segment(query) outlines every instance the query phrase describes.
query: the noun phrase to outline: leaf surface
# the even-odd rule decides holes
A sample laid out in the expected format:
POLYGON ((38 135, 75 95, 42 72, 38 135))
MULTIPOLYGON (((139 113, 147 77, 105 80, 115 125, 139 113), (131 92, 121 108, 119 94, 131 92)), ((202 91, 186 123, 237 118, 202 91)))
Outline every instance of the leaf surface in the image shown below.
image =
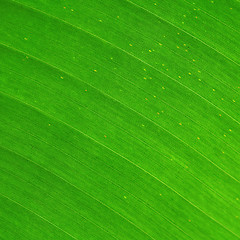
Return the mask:
POLYGON ((0 26, 1 78, 1 155, 0 168, 1 188, 0 195, 1 239, 132 239, 165 239, 234 240, 240 238, 240 206, 239 201, 240 177, 240 106, 239 102, 240 88, 240 30, 240 4, 237 0, 211 1, 198 0, 193 3, 186 0, 180 0, 174 3, 164 0, 159 2, 136 0, 93 1, 59 0, 1 0, 0 16, 3 21, 0 26))

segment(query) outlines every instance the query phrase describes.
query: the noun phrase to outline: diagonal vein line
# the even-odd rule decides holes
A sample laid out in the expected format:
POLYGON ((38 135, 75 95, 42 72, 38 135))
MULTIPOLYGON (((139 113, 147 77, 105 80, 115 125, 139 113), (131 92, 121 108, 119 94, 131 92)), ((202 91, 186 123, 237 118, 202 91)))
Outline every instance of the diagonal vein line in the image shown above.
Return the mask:
POLYGON ((177 26, 171 22, 150 11, 147 9, 129 0, 125 0, 125 1, 130 3, 135 6, 141 9, 158 18, 174 27, 188 35, 202 43, 206 46, 213 50, 227 59, 230 60, 230 61, 238 66, 240 66, 240 64, 236 62, 227 56, 216 49, 212 47, 206 43, 202 40, 195 36, 183 29, 177 26))
MULTIPOLYGON (((229 229, 227 228, 214 218, 209 215, 206 213, 201 209, 178 192, 167 184, 154 175, 135 163, 130 160, 117 152, 114 150, 103 144, 90 136, 71 125, 59 119, 54 117, 53 115, 46 113, 40 109, 17 98, 8 94, 1 92, 2 94, 23 104, 27 106, 52 119, 63 124, 68 127, 76 131, 85 136, 85 137, 90 139, 94 142, 98 144, 112 152, 120 157, 124 159, 150 176, 161 183, 179 196, 195 208, 197 209, 209 218, 214 221, 219 225, 223 227, 223 228, 231 233, 240 239, 240 237, 229 229)), ((123 216, 122 217, 128 221, 130 221, 123 216)), ((107 207, 108 206, 101 202, 103 205, 107 207)), ((97 201, 97 199, 93 197, 93 198, 97 201)), ((112 209, 113 211, 117 213, 116 211, 112 209)), ((78 187, 79 191, 83 191, 79 189, 78 187)), ((69 183, 69 184, 73 185, 70 183, 69 183)))
MULTIPOLYGON (((211 76, 213 78, 227 87, 233 91, 237 94, 239 95, 240 93, 237 91, 230 85, 226 82, 223 81, 219 79, 215 76, 209 73, 205 68, 200 67, 197 69, 199 69, 203 72, 205 72, 211 76)), ((175 55, 183 59, 187 62, 193 65, 193 62, 191 61, 187 58, 180 54, 168 47, 165 44, 161 47, 165 48, 171 52, 175 55)), ((121 22, 128 27, 128 28, 144 37, 146 39, 152 40, 153 39, 148 37, 148 36, 134 28, 131 27, 127 22, 123 21, 121 22)), ((114 20, 116 19, 111 16, 112 15, 108 15, 108 14, 97 9, 98 12, 105 15, 109 18, 114 20)), ((194 66, 198 66, 200 65, 196 63, 195 62, 194 66)), ((158 44, 159 42, 157 40, 153 40, 158 44)), ((60 41, 59 44, 61 44, 60 41)), ((197 67, 193 67, 195 68, 197 67)), ((47 36, 46 37, 47 39, 47 36)), ((74 49, 73 50, 74 52, 74 49)))
MULTIPOLYGON (((79 211, 73 209, 67 205, 63 203, 61 203, 61 204, 69 209, 74 212, 75 212, 81 217, 87 221, 91 223, 101 230, 108 234, 112 237, 116 239, 118 239, 107 231, 102 227, 86 217, 80 214, 79 211)), ((42 189, 36 185, 31 182, 24 179, 11 172, 2 169, 0 170, 10 175, 15 177, 16 178, 21 180, 37 188, 42 191, 42 189)), ((37 166, 43 168, 41 169, 46 170, 39 165, 35 164, 36 163, 18 153, 8 148, 1 146, 1 148, 10 152, 18 156, 19 156, 25 160, 30 162, 37 166)), ((51 194, 50 196, 49 192, 44 191, 44 195, 45 194, 49 196, 53 199, 55 199, 51 194)))
MULTIPOLYGON (((123 131, 130 136, 134 138, 145 145, 146 146, 152 149, 158 153, 164 158, 170 160, 171 160, 170 158, 162 153, 154 147, 143 141, 137 137, 136 137, 132 135, 127 131, 121 127, 106 119, 96 112, 91 110, 80 104, 79 105, 93 113, 97 115, 104 120, 123 131)), ((95 172, 96 171, 92 169, 83 163, 72 156, 61 150, 55 146, 48 143, 43 140, 37 136, 31 133, 27 132, 22 129, 11 126, 14 128, 25 133, 34 137, 40 141, 54 148, 58 151, 59 151, 80 163, 84 166, 95 172)), ((210 190, 211 191, 221 197, 223 200, 228 201, 226 198, 219 193, 217 192, 208 185, 203 182, 193 174, 180 165, 177 161, 176 164, 178 165, 186 172, 210 190)), ((79 149, 78 147, 74 145, 70 142, 67 142, 75 148, 79 149)), ((239 208, 234 205, 235 208, 239 209, 239 208)), ((103 175, 102 177, 106 179, 103 175)), ((24 116, 23 119, 25 119, 24 116)))
MULTIPOLYGON (((231 90, 235 92, 235 93, 239 95, 240 93, 237 91, 230 85, 226 82, 223 82, 225 81, 219 79, 215 76, 211 74, 207 71, 205 67, 203 68, 198 65, 200 64, 194 63, 192 62, 192 61, 180 54, 165 45, 165 44, 161 47, 164 48, 165 48, 172 53, 177 56, 181 58, 185 61, 191 64, 192 65, 194 64, 194 68, 196 68, 195 66, 199 66, 198 69, 208 74, 213 78, 227 87, 231 90)), ((122 20, 122 22, 127 28, 132 30, 134 32, 138 34, 142 34, 140 35, 145 37, 144 38, 149 40, 153 40, 153 38, 150 38, 142 32, 141 32, 134 28, 126 22, 122 20)), ((110 19, 115 20, 115 18, 114 18, 110 15, 97 9, 96 11, 106 16, 110 19)), ((155 39, 154 41, 158 44, 160 42, 155 39)), ((58 41, 58 42, 61 46, 61 42, 58 41)), ((73 51, 76 49, 72 48, 73 51)), ((48 38, 48 36, 44 36, 47 38, 48 38)), ((114 29, 116 29, 115 27, 114 29)))
MULTIPOLYGON (((218 137, 212 132, 204 126, 190 117, 190 116, 185 114, 180 110, 172 106, 172 105, 161 99, 158 100, 162 102, 171 108, 176 111, 180 113, 187 118, 191 120, 191 121, 199 126, 200 126, 207 131, 213 136, 218 139, 222 142, 229 146, 232 150, 239 154, 240 154, 235 148, 228 143, 223 140, 223 139, 218 137)), ((93 62, 96 64, 110 72, 110 73, 115 75, 119 77, 125 81, 129 83, 135 87, 146 93, 150 95, 152 95, 153 94, 148 91, 147 91, 141 87, 135 84, 131 81, 121 75, 106 68, 102 65, 97 62, 93 62)), ((30 56, 37 61, 39 61, 42 63, 49 64, 29 54, 25 53, 18 49, 8 46, 4 44, 0 43, 0 45, 2 45, 8 48, 11 50, 17 51, 19 53, 26 55, 26 54, 30 56)), ((52 92, 52 90, 45 85, 42 84, 36 80, 31 77, 24 75, 18 73, 10 68, 6 68, 10 71, 20 76, 24 76, 26 78, 31 79, 37 83, 44 86, 44 87, 48 89, 52 92)), ((91 85, 81 79, 74 76, 71 76, 77 79, 81 82, 91 86, 91 85)), ((98 91, 102 93, 100 89, 94 88, 98 91)), ((61 71, 65 73, 67 73, 62 70, 61 71)), ((106 95, 111 97, 110 95, 104 94, 106 95)), ((78 64, 72 63, 76 65, 78 64)), ((86 108, 85 106, 82 107, 86 108)), ((71 99, 70 99, 71 101, 73 100, 71 99)))
POLYGON ((1 193, 0 194, 1 196, 17 205, 21 207, 32 214, 36 216, 42 220, 46 222, 56 228, 72 238, 73 239, 78 240, 80 239, 78 239, 67 232, 53 223, 48 220, 40 215, 24 206, 16 201, 5 195, 1 193))
MULTIPOLYGON (((175 79, 167 74, 159 70, 150 64, 132 54, 121 48, 102 38, 90 32, 83 29, 64 20, 52 15, 35 8, 23 4, 13 0, 9 0, 12 2, 19 5, 47 16, 53 19, 55 19, 61 22, 65 23, 65 24, 82 31, 91 36, 102 41, 115 48, 120 50, 121 51, 143 63, 156 71, 164 75, 183 87, 192 92, 219 110, 225 114, 234 121, 240 125, 240 122, 221 109, 211 102, 193 90, 175 79)), ((2 42, 1 44, 6 46, 8 46, 4 44, 2 42)))
MULTIPOLYGON (((159 99, 159 101, 160 101, 174 110, 180 113, 185 117, 187 118, 197 125, 211 134, 213 139, 216 138, 232 149, 232 150, 238 154, 240 154, 240 152, 238 151, 232 146, 221 138, 217 136, 203 125, 193 119, 188 115, 187 115, 181 111, 165 101, 166 100, 159 99)), ((80 105, 81 106, 91 112, 97 115, 106 121, 110 122, 111 124, 116 126, 120 129, 123 130, 129 135, 137 139, 157 151, 157 150, 150 145, 136 137, 132 135, 127 131, 119 126, 108 120, 100 114, 93 110, 73 100, 66 95, 63 96, 70 101, 80 105)), ((29 79, 33 81, 47 89, 54 95, 54 91, 46 85, 29 76, 24 75, 17 72, 11 69, 12 68, 5 67, 5 69, 8 69, 8 72, 11 72, 22 77, 29 79)), ((108 71, 115 75, 130 83, 131 84, 142 91, 147 94, 152 95, 152 94, 141 87, 136 85, 132 82, 130 81, 126 78, 114 72, 110 71, 108 71)), ((79 81, 85 84, 89 84, 88 83, 79 78, 79 81)), ((239 164, 239 163, 233 160, 238 166, 239 164)), ((104 66, 97 63, 100 66, 104 68, 104 66)), ((103 94, 100 90, 96 88, 96 90, 101 92, 103 94)))
MULTIPOLYGON (((156 240, 147 233, 142 229, 140 228, 134 223, 127 218, 125 217, 115 210, 101 201, 85 191, 81 189, 75 185, 68 181, 64 178, 52 172, 46 168, 36 163, 31 161, 33 163, 39 167, 43 169, 53 175, 65 182, 69 185, 70 185, 79 191, 83 193, 95 201, 104 206, 115 214, 119 216, 126 221, 131 225, 132 225, 141 232, 147 236, 151 239, 156 240)), ((44 115, 49 117, 53 119, 54 119, 53 116, 44 114, 44 115)), ((6 149, 9 150, 5 147, 1 146, 1 147, 6 149)), ((27 159, 19 154, 18 154, 20 156, 27 159)), ((84 135, 84 133, 80 132, 80 133, 84 135)), ((69 127, 68 125, 64 124, 65 125, 69 127)), ((62 120, 58 121, 61 122, 61 121, 62 120)), ((70 128, 72 128, 71 126, 70 128)), ((10 149, 9 151, 11 151, 10 149)))
MULTIPOLYGON (((112 125, 123 131, 130 136, 134 138, 145 145, 149 147, 160 154, 162 156, 165 158, 170 160, 170 158, 165 155, 151 145, 150 145, 144 141, 133 135, 129 132, 123 128, 111 121, 107 119, 103 116, 102 115, 75 101, 71 99, 66 95, 63 96, 70 101, 79 105, 85 109, 89 111, 98 116, 104 120, 108 122, 112 125)), ((213 192, 218 195, 225 200, 226 200, 223 196, 214 190, 199 179, 193 174, 188 171, 184 168, 182 169, 185 171, 193 177, 198 181, 208 188, 213 192)), ((18 76, 23 76, 34 81, 38 84, 49 90, 53 95, 54 93, 51 88, 48 87, 48 86, 41 83, 37 81, 31 77, 20 74, 16 72, 9 68, 7 68, 16 74, 20 75, 18 76)), ((217 138, 227 145, 238 154, 240 154, 239 152, 230 145, 222 140, 222 139, 217 138)), ((185 116, 180 110, 176 109, 162 100, 159 101, 161 101, 169 106, 175 110, 181 113, 185 116)), ((188 116, 185 117, 187 117, 194 122, 200 126, 204 128, 203 126, 193 120, 188 116)), ((181 168, 183 166, 176 162, 181 168)), ((216 137, 213 133, 211 134, 215 137, 216 137)), ((237 165, 238 163, 233 160, 237 165)), ((211 133, 210 131, 206 129, 208 131, 211 133)), ((82 81, 82 82, 86 83, 83 81, 82 81)))
MULTIPOLYGON (((85 166, 92 171, 105 179, 111 183, 117 186, 125 191, 140 201, 146 206, 151 209, 155 212, 165 220, 167 221, 179 230, 190 238, 192 239, 187 233, 176 224, 173 220, 169 219, 163 215, 162 215, 154 208, 143 200, 139 198, 121 186, 113 182, 107 178, 103 176, 93 169, 84 164, 76 159, 76 161, 80 163, 85 166)), ((27 161, 39 167, 45 171, 46 171, 46 169, 40 165, 36 164, 35 162, 24 156, 12 150, 2 146, 0 146, 4 149, 17 155, 21 157, 27 161)), ((64 153, 66 155, 74 159, 72 156, 58 149, 58 151, 60 151, 64 153)), ((58 176, 47 170, 49 172, 54 175, 58 177, 58 176)), ((51 146, 57 149, 55 146, 51 145, 49 146, 51 146)), ((17 177, 25 181, 25 180, 15 175, 17 177)), ((29 184, 34 185, 32 186, 36 186, 31 183, 30 181, 29 184)), ((50 196, 52 196, 48 194, 49 193, 46 193, 50 196)), ((84 218, 83 216, 79 214, 81 216, 84 218)), ((68 205, 67 207, 69 208, 68 205)), ((73 208, 72 210, 74 211, 73 208)), ((103 230, 105 231, 104 228, 103 230)))
MULTIPOLYGON (((211 163, 220 170, 239 183, 240 183, 240 181, 238 180, 230 174, 220 167, 207 157, 196 149, 191 146, 184 141, 180 138, 152 120, 144 115, 135 110, 118 100, 104 92, 98 89, 92 85, 88 83, 85 84, 87 84, 93 88, 97 90, 103 94, 103 95, 107 96, 113 100, 117 102, 127 108, 149 121, 163 130, 181 142, 185 145, 190 148, 211 163)), ((77 79, 80 79, 71 74, 66 72, 61 69, 46 62, 36 57, 29 54, 28 55, 37 60, 53 68, 66 74, 67 75, 77 79)), ((27 54, 19 50, 9 46, 2 43, 0 43, 1 44, 4 46, 19 52, 27 54)), ((9 95, 8 94, 1 91, 0 92, 7 95, 9 95)))
MULTIPOLYGON (((203 9, 202 8, 198 7, 203 13, 209 16, 222 24, 226 26, 230 29, 238 33, 240 33, 240 31, 239 31, 232 27, 227 24, 216 17, 212 15, 203 9)), ((185 2, 191 6, 193 6, 191 3, 186 0, 184 0, 185 2)), ((195 6, 197 6, 196 4, 195 6)))
MULTIPOLYGON (((204 72, 211 76, 211 77, 219 82, 228 88, 235 93, 239 95, 240 95, 240 93, 237 91, 230 85, 226 82, 224 82, 221 78, 221 80, 209 72, 204 68, 201 67, 196 63, 195 63, 193 68, 196 69, 200 69, 202 73, 203 72, 204 72), (198 68, 195 67, 199 66, 198 68)), ((178 57, 191 64, 192 66, 193 64, 193 62, 187 58, 180 54, 168 47, 164 44, 161 48, 165 48, 172 53, 178 57)), ((121 22, 128 27, 128 28, 144 37, 145 39, 152 40, 151 38, 139 31, 133 28, 128 24, 124 22, 121 22)), ((47 39, 48 39, 54 43, 56 42, 57 43, 61 46, 65 47, 65 45, 61 43, 62 42, 56 39, 52 39, 47 36, 44 37, 47 39)), ((112 16, 109 15, 104 12, 97 10, 100 13, 105 15, 109 18, 115 20, 112 16)), ((80 55, 81 54, 74 49, 76 48, 73 48, 70 46, 68 47, 75 53, 79 54, 80 57, 80 55)), ((105 68, 108 72, 109 71, 114 74, 118 75, 117 73, 105 68)), ((30 30, 31 30, 29 27, 25 26, 24 27, 26 28, 30 30)), ((157 40, 153 40, 157 43, 158 45, 158 41, 157 40)), ((103 67, 104 69, 104 66, 99 64, 99 66, 103 67)), ((119 64, 115 62, 116 65, 120 66, 119 64)), ((14 24, 11 25, 14 27, 14 24)), ((84 57, 82 54, 81 56, 84 57)), ((9 24, 11 24, 10 22, 9 24)))

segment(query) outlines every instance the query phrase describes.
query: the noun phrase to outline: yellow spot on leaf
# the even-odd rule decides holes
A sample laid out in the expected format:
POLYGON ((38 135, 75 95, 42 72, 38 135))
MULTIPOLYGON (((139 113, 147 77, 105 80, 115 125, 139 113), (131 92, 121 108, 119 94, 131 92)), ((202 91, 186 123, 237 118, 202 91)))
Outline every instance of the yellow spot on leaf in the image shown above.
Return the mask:
POLYGON ((182 123, 179 123, 179 125, 182 125, 182 123))
POLYGON ((97 72, 97 70, 94 70, 94 72, 97 72))
POLYGON ((134 45, 130 44, 128 45, 132 47, 134 45))

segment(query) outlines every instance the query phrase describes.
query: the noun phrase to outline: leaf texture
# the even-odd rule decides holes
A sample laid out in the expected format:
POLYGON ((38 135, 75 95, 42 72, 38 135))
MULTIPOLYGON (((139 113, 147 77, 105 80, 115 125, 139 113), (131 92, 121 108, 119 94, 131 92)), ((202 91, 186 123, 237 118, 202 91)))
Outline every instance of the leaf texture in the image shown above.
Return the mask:
POLYGON ((1 102, 1 167, 0 213, 1 223, 0 238, 6 240, 79 239, 121 239, 125 240, 156 239, 234 240, 240 238, 240 176, 240 103, 240 46, 240 4, 237 0, 221 1, 198 0, 191 2, 186 0, 170 1, 115 0, 111 1, 41 0, 1 0, 0 50, 1 102))

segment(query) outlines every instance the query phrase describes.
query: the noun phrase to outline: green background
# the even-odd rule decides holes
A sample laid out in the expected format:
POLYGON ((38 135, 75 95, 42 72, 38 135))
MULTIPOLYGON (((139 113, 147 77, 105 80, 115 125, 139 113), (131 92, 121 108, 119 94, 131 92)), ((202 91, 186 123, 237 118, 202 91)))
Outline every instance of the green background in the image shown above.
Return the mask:
POLYGON ((84 0, 0 0, 0 68, 1 96, 0 225, 0 239, 8 240, 119 239, 127 240, 158 239, 234 240, 240 238, 240 106, 239 102, 240 90, 240 3, 236 0, 157 1, 145 0, 84 0))

